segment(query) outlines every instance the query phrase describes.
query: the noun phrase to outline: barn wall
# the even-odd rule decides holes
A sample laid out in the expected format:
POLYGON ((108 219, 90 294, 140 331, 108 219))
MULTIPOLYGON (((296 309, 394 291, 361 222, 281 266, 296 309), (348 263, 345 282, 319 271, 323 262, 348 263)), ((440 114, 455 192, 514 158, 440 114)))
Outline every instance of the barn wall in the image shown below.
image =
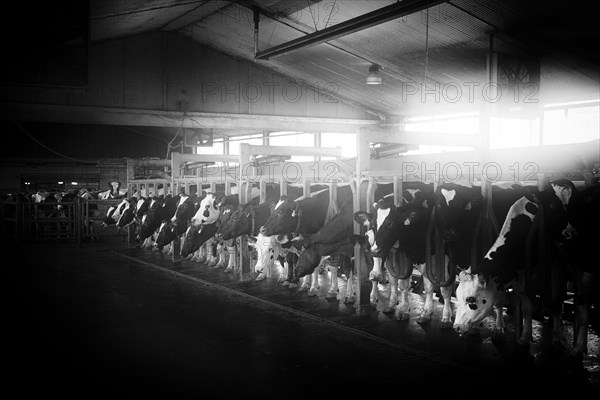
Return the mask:
POLYGON ((124 188, 127 182, 126 161, 113 160, 107 163, 86 164, 66 163, 60 163, 55 160, 47 159, 34 162, 28 161, 13 162, 0 164, 0 193, 12 193, 18 191, 33 192, 42 188, 50 191, 84 187, 90 190, 98 189, 102 191, 108 189, 110 181, 119 181, 124 188), (28 186, 24 185, 25 180, 32 184, 28 186), (78 186, 73 186, 71 182, 77 182, 78 186), (85 183, 93 183, 96 187, 85 183), (62 180, 62 185, 57 183, 62 180))
MULTIPOLYGON (((152 157, 165 158, 167 149, 167 142, 156 135, 143 135, 140 130, 126 127, 68 124, 60 124, 21 122, 17 125, 11 121, 0 121, 0 128, 9 146, 0 146, 0 156, 14 158, 56 158, 65 160, 69 158, 86 160, 91 159, 128 157, 133 158, 152 157)), ((165 133, 164 138, 170 137, 165 133)))
POLYGON ((352 118, 372 118, 372 115, 336 100, 327 94, 327 87, 320 92, 255 65, 248 61, 232 57, 196 43, 190 39, 174 33, 152 33, 98 43, 91 46, 90 56, 89 85, 86 89, 21 87, 7 88, 0 95, 2 101, 78 106, 117 107, 136 109, 178 110, 204 112, 213 112, 311 117, 352 118))

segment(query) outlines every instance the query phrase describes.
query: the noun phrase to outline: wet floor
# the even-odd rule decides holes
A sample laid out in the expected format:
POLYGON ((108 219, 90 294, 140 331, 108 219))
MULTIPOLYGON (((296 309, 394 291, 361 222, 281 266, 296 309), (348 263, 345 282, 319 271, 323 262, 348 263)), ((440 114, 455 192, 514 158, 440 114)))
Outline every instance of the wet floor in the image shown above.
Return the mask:
MULTIPOLYGON (((71 244, 22 246, 5 249, 10 265, 5 267, 9 315, 14 316, 9 335, 10 368, 7 381, 14 383, 21 396, 36 394, 59 395, 63 398, 105 398, 109 396, 130 395, 136 398, 198 398, 208 394, 256 396, 267 395, 301 396, 352 395, 364 390, 373 395, 412 393, 457 395, 467 390, 529 390, 532 394, 559 390, 599 391, 598 339, 595 332, 591 332, 590 351, 586 357, 583 370, 573 371, 565 367, 561 352, 553 352, 544 339, 545 325, 536 321, 536 340, 529 349, 519 349, 509 335, 505 341, 494 341, 486 323, 478 336, 464 337, 439 327, 441 304, 437 308, 432 322, 425 327, 415 323, 421 297, 413 293, 412 319, 402 323, 376 309, 358 315, 354 307, 339 300, 326 300, 322 293, 315 297, 279 285, 275 276, 257 283, 187 260, 174 265, 168 255, 128 246, 119 239, 77 247, 71 244)), ((507 326, 511 329, 511 317, 507 315, 507 326)))

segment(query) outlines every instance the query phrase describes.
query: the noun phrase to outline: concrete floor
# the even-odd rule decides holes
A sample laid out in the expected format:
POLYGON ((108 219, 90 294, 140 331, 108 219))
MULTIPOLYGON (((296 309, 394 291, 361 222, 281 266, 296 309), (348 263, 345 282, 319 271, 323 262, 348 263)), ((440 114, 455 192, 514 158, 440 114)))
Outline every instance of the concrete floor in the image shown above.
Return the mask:
POLYGON ((600 391, 597 333, 590 333, 590 352, 584 361, 584 371, 568 371, 559 355, 547 345, 544 324, 536 323, 536 340, 528 351, 522 351, 509 339, 502 342, 493 341, 486 325, 477 337, 461 337, 452 331, 439 329, 440 304, 429 327, 415 322, 420 296, 413 293, 415 318, 402 323, 376 309, 362 316, 339 300, 326 300, 323 296, 311 297, 278 284, 275 277, 256 283, 186 260, 175 266, 167 255, 129 246, 119 237, 109 237, 78 247, 70 243, 2 246, 9 262, 4 266, 7 307, 11 318, 7 346, 9 356, 6 392, 14 388, 20 397, 43 394, 78 399, 103 398, 126 395, 135 398, 200 398, 207 394, 240 395, 251 398, 267 395, 294 396, 356 396, 359 390, 367 395, 437 394, 460 398, 470 391, 542 394, 564 389, 570 391, 600 391))

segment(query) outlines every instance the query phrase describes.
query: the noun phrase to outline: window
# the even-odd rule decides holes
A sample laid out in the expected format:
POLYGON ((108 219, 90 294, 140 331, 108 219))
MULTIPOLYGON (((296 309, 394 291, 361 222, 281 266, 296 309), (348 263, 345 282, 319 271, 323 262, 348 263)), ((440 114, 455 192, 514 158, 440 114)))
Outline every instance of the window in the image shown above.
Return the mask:
MULTIPOLYGON (((471 112, 462 114, 444 115, 425 117, 409 118, 405 127, 405 131, 420 132, 430 132, 456 134, 474 135, 479 132, 479 116, 477 112, 471 112)), ((471 151, 472 147, 449 146, 427 145, 419 145, 418 149, 410 150, 402 154, 410 155, 419 154, 430 154, 457 151, 471 151)))
POLYGON ((332 133, 322 133, 321 138, 321 145, 324 147, 336 147, 340 146, 342 150, 342 158, 352 158, 356 157, 356 134, 332 133))
MULTIPOLYGON (((310 133, 304 133, 279 132, 270 133, 269 144, 273 146, 304 147, 314 147, 314 135, 310 133)), ((299 162, 314 161, 314 156, 292 156, 288 161, 299 162)))
POLYGON ((596 140, 600 139, 600 106, 597 100, 594 105, 583 105, 576 107, 572 107, 566 104, 555 108, 551 105, 547 105, 544 114, 544 121, 542 143, 545 145, 551 145, 571 143, 578 143, 596 140))
POLYGON ((492 118, 490 125, 490 148, 495 149, 516 147, 539 146, 539 119, 534 120, 522 118, 502 118, 492 118))

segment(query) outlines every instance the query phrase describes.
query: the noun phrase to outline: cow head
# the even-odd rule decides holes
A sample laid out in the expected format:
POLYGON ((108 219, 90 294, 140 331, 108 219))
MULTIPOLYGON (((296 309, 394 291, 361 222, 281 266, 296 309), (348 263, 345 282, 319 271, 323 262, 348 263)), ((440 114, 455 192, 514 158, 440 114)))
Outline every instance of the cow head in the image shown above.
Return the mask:
POLYGON ((117 223, 117 228, 122 228, 126 227, 134 222, 136 214, 135 215, 138 199, 135 197, 131 197, 125 204, 118 218, 117 223))
POLYGON ((159 228, 159 232, 157 236, 156 243, 157 247, 160 249, 172 242, 176 238, 175 228, 172 221, 168 219, 164 219, 161 224, 159 228))
POLYGON ((295 231, 298 224, 298 205, 296 201, 291 201, 286 195, 282 195, 273 210, 273 211, 264 224, 260 229, 261 233, 267 236, 282 234, 284 234, 295 231))
POLYGON ((261 233, 259 233, 257 237, 248 236, 248 245, 257 250, 257 259, 254 270, 257 271, 265 271, 272 266, 275 260, 282 252, 281 248, 276 239, 275 236, 266 236, 261 233))
POLYGON ((435 196, 436 218, 435 217, 436 224, 444 239, 450 243, 456 243, 461 240, 465 239, 470 240, 470 230, 474 227, 483 199, 480 188, 476 187, 468 187, 455 184, 442 184, 436 190, 435 196))
POLYGON ((142 216, 139 234, 137 238, 139 240, 143 240, 151 236, 156 230, 160 225, 162 217, 161 213, 163 206, 163 201, 159 199, 153 198, 150 202, 148 207, 148 211, 142 216))
POLYGON ((220 215, 220 210, 218 204, 218 199, 216 194, 212 193, 207 193, 205 197, 201 201, 198 209, 195 214, 191 220, 191 225, 196 227, 203 224, 209 224, 213 223, 217 221, 220 215))
POLYGON ((394 206, 390 197, 380 200, 374 204, 375 214, 359 211, 354 213, 354 220, 361 225, 365 226, 367 230, 366 235, 368 245, 374 257, 385 258, 395 243, 398 239, 403 222, 399 220, 394 206))
POLYGON ((222 218, 216 235, 220 240, 227 240, 232 239, 244 234, 252 234, 252 223, 255 213, 255 206, 252 202, 247 204, 240 205, 236 208, 232 205, 225 206, 222 212, 223 212, 222 218))
POLYGON ((492 312, 498 293, 496 286, 493 282, 489 282, 480 274, 471 274, 470 268, 459 273, 459 284, 456 290, 456 315, 454 323, 454 329, 461 334, 472 332, 473 328, 492 312))
POLYGON ((179 254, 183 257, 186 257, 191 254, 198 250, 200 246, 197 239, 201 226, 196 226, 190 225, 187 229, 185 233, 185 238, 179 254))

